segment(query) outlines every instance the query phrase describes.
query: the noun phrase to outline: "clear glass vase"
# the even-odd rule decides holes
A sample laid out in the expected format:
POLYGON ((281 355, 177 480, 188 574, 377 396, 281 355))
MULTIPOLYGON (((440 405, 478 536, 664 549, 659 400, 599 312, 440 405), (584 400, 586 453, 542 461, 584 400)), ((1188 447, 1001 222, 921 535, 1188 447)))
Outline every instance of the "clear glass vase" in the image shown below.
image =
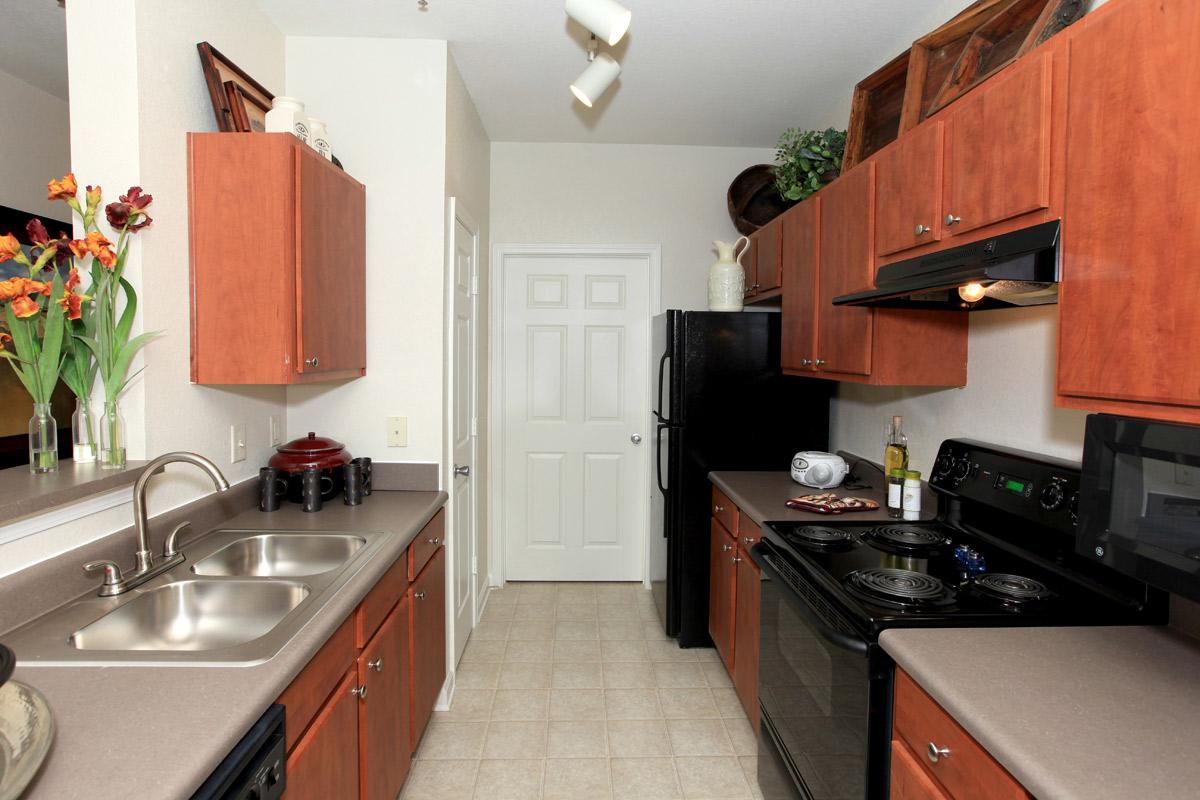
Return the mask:
POLYGON ((72 416, 72 429, 73 459, 75 463, 94 463, 97 458, 97 446, 95 422, 92 413, 91 406, 88 400, 76 397, 75 411, 72 416))
POLYGON ((29 461, 30 471, 35 474, 56 472, 58 468, 57 433, 57 424, 51 413, 50 403, 34 403, 34 414, 29 421, 29 461))
POLYGON ((100 421, 100 452, 99 457, 102 468, 124 468, 126 464, 126 437, 125 424, 117 401, 106 401, 104 405, 104 413, 100 421))

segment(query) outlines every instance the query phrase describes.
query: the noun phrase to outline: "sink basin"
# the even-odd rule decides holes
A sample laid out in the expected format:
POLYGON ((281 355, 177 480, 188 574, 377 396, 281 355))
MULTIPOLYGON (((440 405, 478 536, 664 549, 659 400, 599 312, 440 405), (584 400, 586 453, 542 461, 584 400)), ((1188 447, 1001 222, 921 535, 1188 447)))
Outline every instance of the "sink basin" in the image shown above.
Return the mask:
POLYGON ((326 533, 271 533, 240 538, 199 561, 191 569, 198 576, 297 577, 321 574, 336 569, 346 563, 367 541, 361 536, 326 533))
POLYGON ((271 631, 309 595, 309 586, 293 581, 217 580, 182 580, 154 588, 127 602, 71 635, 71 645, 79 650, 128 651, 148 650, 193 651, 215 650, 236 646, 256 639, 271 631))

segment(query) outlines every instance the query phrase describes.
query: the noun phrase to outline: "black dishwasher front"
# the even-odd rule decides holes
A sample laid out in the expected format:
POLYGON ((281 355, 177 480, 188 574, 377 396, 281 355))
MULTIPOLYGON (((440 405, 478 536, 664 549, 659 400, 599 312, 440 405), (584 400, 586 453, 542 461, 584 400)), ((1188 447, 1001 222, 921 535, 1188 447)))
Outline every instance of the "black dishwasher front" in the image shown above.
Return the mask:
POLYGON ((274 703, 254 725, 193 795, 191 800, 280 800, 286 788, 285 706, 274 703))

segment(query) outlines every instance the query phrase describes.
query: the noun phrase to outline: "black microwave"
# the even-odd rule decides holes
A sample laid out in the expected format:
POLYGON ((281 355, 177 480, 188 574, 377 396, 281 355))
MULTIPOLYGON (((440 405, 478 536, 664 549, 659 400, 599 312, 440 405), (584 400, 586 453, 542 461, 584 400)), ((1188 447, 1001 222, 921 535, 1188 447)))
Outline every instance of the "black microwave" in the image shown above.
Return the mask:
POLYGON ((1077 548, 1079 553, 1153 586, 1200 601, 1200 427, 1099 414, 1087 418, 1079 501, 1077 548))

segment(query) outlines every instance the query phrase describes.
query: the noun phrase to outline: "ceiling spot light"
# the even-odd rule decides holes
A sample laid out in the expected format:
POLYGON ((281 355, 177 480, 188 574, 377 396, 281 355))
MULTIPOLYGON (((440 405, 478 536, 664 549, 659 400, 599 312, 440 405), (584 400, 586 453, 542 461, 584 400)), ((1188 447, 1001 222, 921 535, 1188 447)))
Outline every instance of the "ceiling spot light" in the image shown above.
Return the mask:
POLYGON ((589 43, 588 54, 589 65, 570 86, 570 90, 581 103, 590 108, 599 97, 604 94, 621 73, 621 65, 606 53, 598 53, 596 37, 594 35, 589 43))
POLYGON ((586 28, 610 46, 617 44, 629 28, 632 12, 614 0, 565 0, 565 10, 567 15, 586 28))
POLYGON ((986 293, 985 287, 981 283, 973 282, 960 287, 957 290, 959 295, 962 300, 968 303, 975 303, 982 299, 986 293))

